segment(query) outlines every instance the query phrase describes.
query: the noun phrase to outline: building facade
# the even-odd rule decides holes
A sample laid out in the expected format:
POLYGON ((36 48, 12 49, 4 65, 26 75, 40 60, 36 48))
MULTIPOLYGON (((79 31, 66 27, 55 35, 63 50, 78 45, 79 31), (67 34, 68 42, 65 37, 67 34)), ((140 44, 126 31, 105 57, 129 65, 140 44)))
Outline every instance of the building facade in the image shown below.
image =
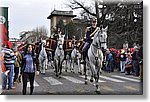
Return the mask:
POLYGON ((47 19, 50 19, 50 34, 51 32, 50 36, 53 32, 54 34, 54 32, 57 28, 58 21, 59 23, 62 19, 64 25, 68 24, 75 16, 76 18, 76 15, 73 15, 73 11, 65 11, 53 10, 49 16, 48 15, 47 19))

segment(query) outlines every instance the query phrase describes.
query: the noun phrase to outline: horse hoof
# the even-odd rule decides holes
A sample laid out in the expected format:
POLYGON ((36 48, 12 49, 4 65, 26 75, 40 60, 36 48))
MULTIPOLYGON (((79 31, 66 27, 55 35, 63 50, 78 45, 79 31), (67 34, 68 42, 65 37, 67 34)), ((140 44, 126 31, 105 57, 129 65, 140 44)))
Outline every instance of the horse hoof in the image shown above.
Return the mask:
POLYGON ((93 79, 90 79, 90 82, 93 83, 93 79))
POLYGON ((97 94, 101 94, 101 91, 99 87, 96 89, 96 92, 97 94))
POLYGON ((96 91, 97 94, 101 94, 101 92, 97 90, 96 91))
POLYGON ((86 86, 88 84, 86 80, 85 83, 86 86))

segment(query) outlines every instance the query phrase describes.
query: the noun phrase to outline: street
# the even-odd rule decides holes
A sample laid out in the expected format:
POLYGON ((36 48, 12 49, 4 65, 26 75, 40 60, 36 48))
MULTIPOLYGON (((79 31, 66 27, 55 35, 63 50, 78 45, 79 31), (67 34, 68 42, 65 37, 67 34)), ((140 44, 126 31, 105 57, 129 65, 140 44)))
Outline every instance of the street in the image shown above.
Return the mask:
MULTIPOLYGON (((54 69, 53 69, 49 67, 47 71, 46 69, 46 75, 40 75, 36 76, 34 84, 35 88, 34 89, 34 95, 97 95, 96 91, 95 93, 95 88, 94 83, 89 82, 90 76, 88 76, 88 83, 86 86, 84 83, 84 76, 79 74, 78 73, 76 68, 75 73, 69 72, 70 71, 66 72, 65 71, 64 69, 62 73, 62 78, 59 78, 55 76, 55 74, 54 69)), ((100 76, 99 84, 100 84, 101 91, 101 95, 138 95, 143 94, 143 89, 142 87, 143 83, 141 82, 139 77, 136 77, 132 75, 126 75, 117 71, 109 73, 103 71, 101 75, 100 76)), ((15 86, 17 88, 10 90, 5 90, 1 93, 4 95, 21 95, 22 93, 22 83, 16 83, 15 86)), ((27 94, 29 94, 29 82, 27 88, 28 86, 27 94)), ((91 72, 89 71, 88 71, 89 73, 91 72)))

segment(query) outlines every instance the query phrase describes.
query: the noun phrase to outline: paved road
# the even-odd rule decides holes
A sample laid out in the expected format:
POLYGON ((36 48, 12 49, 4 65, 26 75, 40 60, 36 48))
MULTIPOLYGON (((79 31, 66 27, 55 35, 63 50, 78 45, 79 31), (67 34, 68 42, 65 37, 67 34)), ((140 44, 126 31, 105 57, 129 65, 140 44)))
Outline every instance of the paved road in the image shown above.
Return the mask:
MULTIPOLYGON (((62 78, 59 78, 55 77, 55 75, 54 70, 49 68, 46 72, 46 75, 42 75, 36 76, 34 85, 35 83, 34 95, 63 95, 61 94, 70 95, 93 95, 97 95, 97 93, 95 91, 95 87, 93 84, 93 83, 88 82, 88 85, 85 85, 84 82, 84 76, 77 73, 77 71, 74 72, 76 73, 67 72, 63 71, 62 78)), ((110 73, 105 72, 104 71, 100 77, 99 84, 100 84, 101 92, 102 95, 119 95, 121 94, 125 95, 127 94, 138 95, 143 93, 143 83, 141 82, 140 81, 139 77, 137 77, 130 75, 126 75, 117 71, 110 73)), ((22 89, 22 83, 18 84, 14 84, 16 88, 12 90, 5 90, 1 93, 3 94, 12 95, 12 94, 19 95, 23 93, 21 93, 22 89)), ((28 85, 28 94, 29 92, 29 83, 28 85)), ((90 78, 89 76, 88 78, 90 78)))

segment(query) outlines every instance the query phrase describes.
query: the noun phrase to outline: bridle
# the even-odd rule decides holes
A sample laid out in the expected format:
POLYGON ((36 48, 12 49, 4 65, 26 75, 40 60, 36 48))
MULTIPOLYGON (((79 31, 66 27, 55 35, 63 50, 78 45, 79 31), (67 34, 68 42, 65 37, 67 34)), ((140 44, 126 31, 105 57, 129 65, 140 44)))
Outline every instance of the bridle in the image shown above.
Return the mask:
MULTIPOLYGON (((98 42, 100 46, 99 47, 97 43, 97 45, 93 44, 91 45, 97 49, 101 50, 101 43, 99 35, 99 31, 97 35, 95 38, 98 38, 98 42)), ((96 60, 98 60, 98 56, 95 55, 92 48, 91 47, 91 51, 93 55, 95 57, 95 61, 96 60)), ((97 62, 98 61, 96 61, 96 62, 97 62)))

